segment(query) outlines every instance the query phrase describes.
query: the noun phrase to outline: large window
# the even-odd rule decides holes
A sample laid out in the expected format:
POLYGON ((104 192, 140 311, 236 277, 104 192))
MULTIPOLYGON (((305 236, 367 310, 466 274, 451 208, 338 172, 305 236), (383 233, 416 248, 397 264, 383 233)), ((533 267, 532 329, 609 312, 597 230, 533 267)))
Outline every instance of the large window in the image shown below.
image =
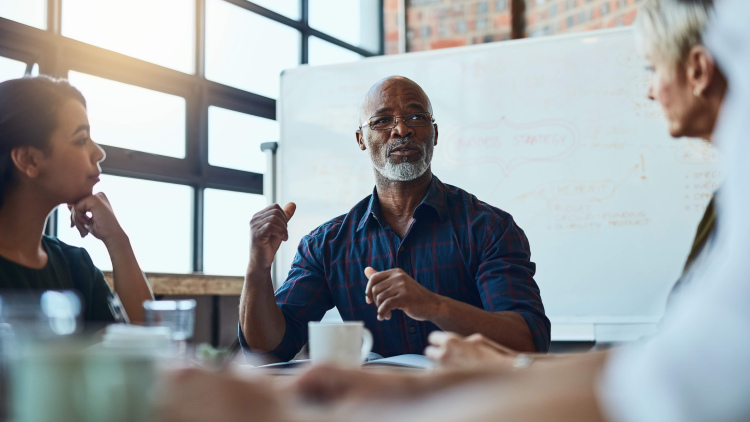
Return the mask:
POLYGON ((309 22, 312 27, 342 40, 350 44, 360 46, 367 50, 374 51, 379 48, 380 40, 378 27, 379 23, 379 17, 382 12, 382 6, 377 2, 366 0, 309 0, 310 14, 309 22))
POLYGON ((309 59, 308 63, 311 65, 321 65, 332 64, 355 61, 364 57, 357 53, 322 40, 316 37, 310 37, 309 42, 309 59))
POLYGON ((208 155, 209 164, 222 167, 261 173, 266 173, 266 155, 259 149, 262 143, 279 138, 279 126, 277 121, 251 115, 217 107, 211 106, 208 111, 209 144, 208 155))
POLYGON ((211 274, 228 275, 244 274, 246 270, 250 244, 249 222, 253 214, 268 206, 265 196, 210 189, 205 190, 205 212, 204 271, 211 274))
POLYGON ((0 3, 0 17, 16 21, 21 23, 27 25, 42 29, 46 29, 46 15, 47 0, 2 0, 0 3))
MULTIPOLYGON (((192 271, 191 256, 191 246, 192 190, 189 186, 176 184, 156 182, 108 175, 102 175, 101 180, 95 187, 94 192, 104 192, 111 204, 120 224, 128 235, 139 263, 144 268, 151 272, 183 273, 192 271)), ((70 244, 85 247, 98 267, 103 270, 111 270, 112 266, 106 249, 103 244, 91 235, 81 238, 77 228, 70 228, 70 213, 65 205, 58 207, 58 237, 63 241, 70 244)))
MULTIPOLYGON (((145 271, 174 273, 197 272, 227 275, 243 275, 247 264, 250 217, 268 204, 262 189, 268 160, 260 148, 261 143, 280 141, 276 111, 281 71, 303 64, 325 64, 340 63, 382 54, 382 0, 53 0, 0 0, 0 81, 38 73, 67 78, 86 96, 93 139, 102 145, 108 157, 102 164, 104 174, 94 191, 105 191, 145 271)), ((98 267, 111 270, 111 263, 103 244, 90 236, 82 239, 76 230, 69 227, 69 210, 60 206, 47 230, 66 242, 86 247, 98 267)))
POLYGON ((206 44, 206 78, 231 86, 260 94, 272 98, 278 98, 279 84, 279 75, 284 69, 296 66, 299 62, 300 50, 300 38, 298 32, 293 28, 242 9, 223 0, 208 0, 206 16, 207 33, 206 44))
POLYGON ((101 144, 179 158, 184 158, 186 151, 185 135, 186 103, 184 98, 77 72, 71 71, 68 76, 69 81, 80 90, 86 99, 89 118, 92 128, 92 138, 101 144))
POLYGON ((23 62, 6 58, 4 57, 0 57, 0 82, 11 79, 19 78, 24 76, 27 66, 27 64, 23 62))
POLYGON ((63 0, 62 5, 62 35, 123 54, 187 73, 193 73, 195 69, 195 35, 194 2, 185 0, 63 0))

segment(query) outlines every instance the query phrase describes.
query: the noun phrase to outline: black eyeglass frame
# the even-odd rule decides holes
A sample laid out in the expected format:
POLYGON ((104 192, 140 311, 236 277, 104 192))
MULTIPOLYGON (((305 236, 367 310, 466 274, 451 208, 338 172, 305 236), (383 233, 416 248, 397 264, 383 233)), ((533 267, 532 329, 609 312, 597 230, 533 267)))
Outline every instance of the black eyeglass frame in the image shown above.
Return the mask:
POLYGON ((384 115, 374 116, 370 117, 367 121, 361 123, 359 130, 361 131, 363 127, 367 126, 372 130, 391 130, 397 126, 399 121, 397 117, 403 117, 415 115, 429 115, 429 123, 422 125, 411 125, 409 119, 403 119, 404 123, 409 127, 425 127, 435 123, 434 115, 428 112, 416 112, 414 113, 408 113, 401 115, 384 115), (393 117, 393 126, 386 128, 373 128, 371 123, 374 119, 383 118, 386 117, 393 117))

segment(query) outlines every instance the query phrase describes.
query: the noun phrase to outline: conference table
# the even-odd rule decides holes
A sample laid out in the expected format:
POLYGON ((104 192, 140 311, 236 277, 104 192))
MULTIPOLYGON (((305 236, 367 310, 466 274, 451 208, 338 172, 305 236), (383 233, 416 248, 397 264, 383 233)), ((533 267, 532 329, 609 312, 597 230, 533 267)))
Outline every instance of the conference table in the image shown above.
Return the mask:
MULTIPOLYGON (((240 296, 244 281, 244 277, 206 275, 197 273, 191 274, 146 273, 147 278, 157 299, 162 299, 166 296, 207 296, 211 298, 211 344, 215 347, 219 346, 220 320, 220 297, 225 296, 240 296)), ((113 272, 104 272, 105 278, 111 287, 113 287, 113 272)))

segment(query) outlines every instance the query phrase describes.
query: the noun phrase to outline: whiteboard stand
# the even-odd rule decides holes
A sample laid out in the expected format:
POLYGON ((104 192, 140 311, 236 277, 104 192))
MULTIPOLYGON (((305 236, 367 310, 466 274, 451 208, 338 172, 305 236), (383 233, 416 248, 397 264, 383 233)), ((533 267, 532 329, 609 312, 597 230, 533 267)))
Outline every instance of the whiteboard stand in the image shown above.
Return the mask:
MULTIPOLYGON (((278 146, 278 142, 265 142, 260 145, 260 149, 266 154, 266 163, 267 161, 266 171, 263 177, 263 193, 267 200, 267 206, 276 203, 276 153, 278 146)), ((276 275, 276 260, 273 262, 271 271, 274 288, 278 288, 279 284, 276 275)))

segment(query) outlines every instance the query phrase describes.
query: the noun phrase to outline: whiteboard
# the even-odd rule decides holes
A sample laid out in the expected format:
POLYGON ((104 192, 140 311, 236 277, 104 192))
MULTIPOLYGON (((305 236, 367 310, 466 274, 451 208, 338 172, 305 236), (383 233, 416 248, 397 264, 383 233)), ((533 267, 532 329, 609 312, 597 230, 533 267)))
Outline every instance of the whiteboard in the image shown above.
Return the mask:
POLYGON ((357 147, 354 133, 358 125, 357 107, 368 88, 381 78, 398 73, 420 84, 432 101, 439 134, 432 170, 444 183, 455 185, 512 214, 528 237, 545 308, 553 324, 553 339, 623 341, 649 332, 662 315, 669 290, 681 271, 702 213, 720 179, 715 150, 701 141, 670 138, 660 107, 646 98, 649 74, 635 50, 631 29, 617 29, 366 59, 356 63, 319 67, 301 67, 283 72, 278 113, 281 129, 277 186, 280 202, 296 201, 298 211, 290 223, 290 240, 283 245, 277 260, 277 279, 285 280, 299 240, 317 226, 347 211, 373 190, 374 178, 369 156, 357 147))

